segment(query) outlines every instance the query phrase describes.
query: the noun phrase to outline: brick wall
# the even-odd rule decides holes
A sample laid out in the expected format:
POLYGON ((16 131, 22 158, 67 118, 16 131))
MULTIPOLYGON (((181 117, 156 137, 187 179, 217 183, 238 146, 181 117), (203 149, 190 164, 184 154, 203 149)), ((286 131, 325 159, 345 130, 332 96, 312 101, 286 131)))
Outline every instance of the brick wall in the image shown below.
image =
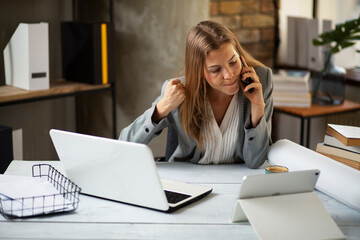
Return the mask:
POLYGON ((240 43, 244 48, 258 60, 265 64, 266 66, 273 67, 274 29, 275 26, 273 0, 210 0, 210 19, 221 23, 228 27, 237 37, 240 43))

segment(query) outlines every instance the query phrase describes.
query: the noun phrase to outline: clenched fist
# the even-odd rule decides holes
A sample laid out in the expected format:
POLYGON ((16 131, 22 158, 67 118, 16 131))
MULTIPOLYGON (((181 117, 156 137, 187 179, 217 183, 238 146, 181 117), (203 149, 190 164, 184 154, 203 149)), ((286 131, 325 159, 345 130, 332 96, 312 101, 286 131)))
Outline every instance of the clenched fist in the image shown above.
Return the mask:
POLYGON ((173 79, 167 83, 164 90, 164 94, 161 100, 157 103, 152 119, 153 122, 157 123, 162 119, 167 116, 170 112, 176 108, 184 101, 185 97, 185 90, 184 86, 179 79, 173 79))

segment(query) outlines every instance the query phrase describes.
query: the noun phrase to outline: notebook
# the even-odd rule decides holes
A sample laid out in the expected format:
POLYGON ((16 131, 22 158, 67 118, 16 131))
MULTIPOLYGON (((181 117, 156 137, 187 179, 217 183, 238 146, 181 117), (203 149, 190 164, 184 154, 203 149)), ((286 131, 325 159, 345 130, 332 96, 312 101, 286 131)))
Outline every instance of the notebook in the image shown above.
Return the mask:
POLYGON ((267 174, 246 176, 243 179, 233 215, 232 221, 235 222, 248 220, 254 229, 259 239, 344 239, 345 237, 314 191, 316 183, 320 174, 319 170, 303 170, 284 173, 267 174))
POLYGON ((82 188, 82 193, 89 195, 156 210, 167 212, 172 212, 177 209, 202 198, 212 191, 210 187, 191 184, 170 180, 160 179, 153 156, 152 152, 147 145, 70 132, 60 130, 52 129, 50 135, 59 158, 63 165, 66 176, 82 188))

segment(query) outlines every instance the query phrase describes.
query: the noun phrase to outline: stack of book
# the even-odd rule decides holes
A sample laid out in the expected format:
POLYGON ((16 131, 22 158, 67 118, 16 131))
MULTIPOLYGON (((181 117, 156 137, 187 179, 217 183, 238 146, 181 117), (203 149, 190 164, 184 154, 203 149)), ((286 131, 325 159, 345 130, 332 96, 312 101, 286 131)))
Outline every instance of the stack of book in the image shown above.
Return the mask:
POLYGON ((281 69, 273 71, 273 83, 274 81, 273 98, 274 106, 285 107, 311 107, 311 96, 309 86, 310 72, 302 70, 289 70, 281 69))
POLYGON ((316 148, 316 151, 337 161, 347 165, 360 171, 360 127, 341 125, 332 124, 328 124, 327 131, 323 143, 319 143, 316 148))

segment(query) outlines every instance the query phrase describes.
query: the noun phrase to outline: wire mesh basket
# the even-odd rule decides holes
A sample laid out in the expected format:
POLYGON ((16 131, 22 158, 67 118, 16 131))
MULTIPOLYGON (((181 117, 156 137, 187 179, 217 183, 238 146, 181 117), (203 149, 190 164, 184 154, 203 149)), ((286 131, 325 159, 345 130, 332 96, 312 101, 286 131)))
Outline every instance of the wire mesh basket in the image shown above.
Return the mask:
POLYGON ((49 190, 50 188, 49 194, 16 198, 12 198, 0 193, 0 213, 6 218, 20 218, 38 216, 57 213, 74 211, 78 207, 81 188, 75 184, 49 164, 37 164, 32 166, 32 176, 39 179, 49 190))

